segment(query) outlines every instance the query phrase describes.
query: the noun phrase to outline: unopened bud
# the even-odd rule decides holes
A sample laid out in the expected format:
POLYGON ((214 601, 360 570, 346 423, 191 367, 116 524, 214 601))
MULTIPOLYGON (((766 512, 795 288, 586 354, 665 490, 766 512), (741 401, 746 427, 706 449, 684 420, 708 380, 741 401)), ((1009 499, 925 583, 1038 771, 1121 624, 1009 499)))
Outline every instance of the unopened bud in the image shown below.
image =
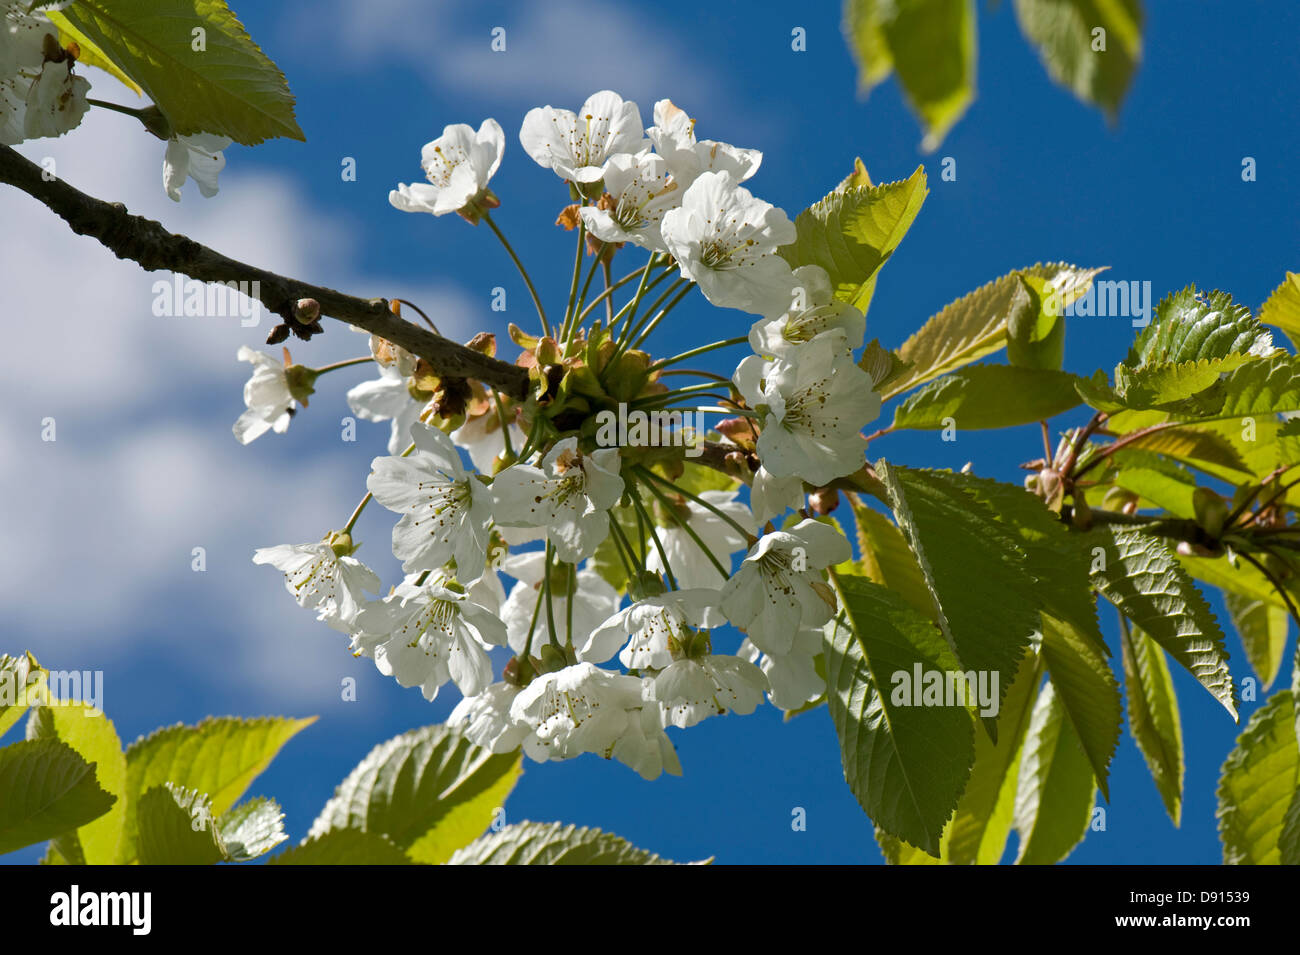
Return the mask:
POLYGON ((297 300, 293 308, 294 319, 302 325, 312 325, 320 318, 321 310, 319 302, 311 297, 297 300))

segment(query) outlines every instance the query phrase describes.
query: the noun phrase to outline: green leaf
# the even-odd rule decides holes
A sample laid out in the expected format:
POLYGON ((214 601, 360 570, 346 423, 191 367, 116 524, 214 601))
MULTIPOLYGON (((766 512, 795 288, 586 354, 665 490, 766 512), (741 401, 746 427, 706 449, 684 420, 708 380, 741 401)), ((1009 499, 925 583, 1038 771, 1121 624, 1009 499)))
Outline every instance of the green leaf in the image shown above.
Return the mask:
POLYGON ((894 71, 913 110, 919 115, 926 133, 922 148, 929 151, 937 147, 953 124, 962 116, 974 97, 976 53, 976 19, 973 5, 963 0, 850 0, 845 5, 844 33, 859 65, 861 89, 868 92, 894 71))
POLYGON ((618 836, 595 829, 557 823, 522 822, 488 833, 455 853, 448 864, 455 865, 672 865, 672 861, 661 859, 658 855, 635 847, 618 836))
POLYGON ((1175 826, 1180 824, 1183 791, 1184 761, 1181 724, 1177 700, 1164 652, 1158 644, 1142 631, 1121 626, 1121 641, 1130 727, 1133 736, 1146 762, 1166 810, 1175 826))
POLYGON ((1026 39, 1036 48, 1045 68, 1053 80, 1069 89, 1083 101, 1100 106, 1110 119, 1115 117, 1141 58, 1142 9, 1139 0, 1015 0, 1016 16, 1026 39))
POLYGON ((516 753, 494 754, 475 745, 447 725, 433 725, 404 733, 376 746, 338 787, 310 829, 309 838, 340 828, 353 828, 384 834, 418 861, 443 855, 448 845, 437 831, 444 821, 452 824, 454 835, 483 833, 520 773, 520 759, 516 753), (449 815, 454 808, 463 807, 463 812, 449 819, 449 815))
POLYGON ((99 68, 108 73, 139 96, 142 92, 141 88, 114 63, 87 37, 71 23, 61 11, 51 9, 46 11, 46 15, 58 30, 60 45, 66 47, 71 43, 76 43, 80 49, 77 62, 86 66, 99 68))
POLYGON ((426 834, 409 847, 408 854, 414 861, 426 864, 445 864, 454 852, 482 834, 503 810, 505 802, 522 772, 522 757, 517 755, 512 770, 502 775, 489 787, 471 798, 453 805, 426 834))
POLYGON ((276 137, 306 139, 294 117, 294 99, 280 70, 256 45, 223 0, 76 0, 62 10, 63 18, 148 94, 166 117, 174 133, 184 135, 202 132, 224 136, 248 146, 276 137))
POLYGON ((1222 419, 1237 419, 1256 416, 1269 417, 1277 413, 1300 411, 1300 358, 1282 353, 1269 358, 1250 363, 1233 371, 1224 383, 1225 399, 1219 411, 1211 417, 1222 419))
POLYGON ((1093 580, 1100 592, 1138 628, 1151 636, 1171 657, 1186 669, 1237 719, 1238 714, 1223 633, 1206 601, 1165 542, 1134 529, 1108 527, 1091 537, 1095 558, 1093 580))
POLYGON ((1256 358, 1267 356, 1273 349, 1271 333, 1254 317, 1247 306, 1234 304, 1228 294, 1220 291, 1200 293, 1191 285, 1179 292, 1173 293, 1157 304, 1152 322, 1139 334, 1123 364, 1132 370, 1219 358, 1234 368, 1256 358))
POLYGON ((1283 820, 1282 832, 1279 837, 1279 860, 1281 865, 1300 865, 1300 787, 1297 787, 1283 820))
POLYGON ((837 299, 866 312, 873 294, 876 275, 897 247, 914 220, 928 192, 924 168, 919 166, 908 179, 874 186, 860 186, 832 192, 796 216, 796 241, 778 250, 792 267, 818 265, 828 273, 837 299))
POLYGON ((974 362, 1001 349, 1006 343, 1008 325, 1023 276, 1041 278, 1064 308, 1084 293, 1101 269, 1082 269, 1062 263, 1047 263, 1010 273, 956 300, 930 319, 898 349, 899 358, 913 367, 881 393, 888 398, 974 362))
POLYGON ((1197 579, 1227 592, 1254 601, 1263 601, 1285 609, 1285 602, 1264 574, 1245 561, 1239 561, 1235 567, 1226 557, 1207 558, 1179 555, 1179 562, 1189 574, 1197 579))
MULTIPOLYGON (((1183 463, 1216 477, 1232 482, 1247 478, 1254 473, 1232 441, 1211 426, 1182 427, 1154 432, 1133 438, 1127 448, 1155 453, 1183 463)), ((1161 412, 1127 412, 1108 421, 1108 427, 1118 435, 1128 436, 1141 428, 1167 419, 1167 415, 1161 412), (1129 415, 1143 416, 1135 418, 1129 415)))
POLYGON ((861 556, 855 567, 855 572, 896 593, 924 616, 932 620, 936 618, 935 604, 915 556, 899 529, 883 514, 867 506, 858 494, 849 494, 849 499, 857 530, 857 539, 861 556))
POLYGON ((28 702, 34 695, 42 699, 46 688, 47 673, 29 652, 16 657, 0 653, 0 736, 4 735, 22 716, 28 709, 28 702))
POLYGON ((1002 365, 974 365, 933 381, 907 398, 895 411, 893 428, 942 429, 951 418, 959 429, 974 430, 1010 427, 1047 419, 1079 405, 1080 398, 1074 387, 1075 376, 1063 372, 1002 365))
POLYGON ((873 340, 865 346, 857 365, 869 374, 877 391, 881 391, 907 371, 908 366, 894 352, 882 347, 877 340, 873 340))
POLYGON ((1121 467, 1112 479, 1114 485, 1138 495, 1142 499, 1138 506, 1160 508, 1179 518, 1193 518, 1195 514, 1192 501, 1196 488, 1195 484, 1152 469, 1128 467, 1121 467))
POLYGON ((0 749, 0 855, 52 838, 85 825, 108 812, 116 798, 101 788, 96 779, 95 768, 63 741, 52 739, 36 739, 17 742, 0 749))
MULTIPOLYGON (((1278 604, 1279 598, 1274 591, 1272 600, 1256 600, 1225 590, 1224 602, 1234 626, 1241 639, 1247 658, 1265 689, 1271 686, 1279 673, 1288 638, 1290 617, 1284 605, 1278 604)), ((1259 575, 1269 587, 1267 579, 1259 575)))
MULTIPOLYGON (((160 729, 132 744, 127 751, 127 799, 133 802, 149 789, 166 782, 209 795, 212 815, 220 816, 233 806, 289 739, 315 721, 315 717, 300 719, 269 717, 247 719, 225 717, 206 719, 194 727, 177 725, 160 729)), ((121 863, 134 861, 137 851, 134 812, 128 812, 121 863)))
POLYGON ((283 825, 284 814, 276 800, 260 797, 256 797, 237 805, 222 816, 218 823, 219 836, 228 861, 239 862, 247 861, 260 857, 287 839, 283 825))
POLYGON ((413 864, 410 858, 386 837, 378 833, 351 829, 336 829, 316 838, 306 840, 301 844, 273 857, 267 862, 271 865, 408 865, 413 864))
POLYGON ((901 468, 881 460, 875 465, 901 530, 916 557, 937 610, 939 627, 965 670, 997 671, 1002 692, 1011 684, 1033 632, 1038 629, 1041 604, 1035 580, 1026 571, 1030 561, 1014 530, 1004 524, 994 507, 955 486, 950 474, 901 468))
POLYGON ((1122 706, 1118 683, 1108 663, 1103 649, 1069 625, 1045 615, 1043 619, 1042 655, 1052 684, 1093 770, 1094 777, 1104 796, 1108 799, 1108 767, 1118 744, 1122 721, 1122 706))
POLYGON ((214 823, 209 800, 198 792, 168 783, 151 786, 137 800, 135 814, 138 834, 139 862, 145 865, 212 865, 224 860, 225 855, 218 831, 214 823))
POLYGON ((973 728, 963 700, 942 699, 932 705, 917 698, 933 678, 941 686, 957 683, 946 675, 957 671, 956 661, 932 622, 910 607, 898 595, 862 577, 837 574, 836 585, 851 627, 837 627, 826 643, 828 702, 840 741, 845 778, 866 813, 880 829, 938 857, 943 828, 956 807, 969 774, 974 755, 973 728))
POLYGON ((1252 716, 1223 765, 1217 794, 1219 833, 1224 849, 1224 864, 1278 864, 1281 859, 1280 841, 1287 813, 1300 783, 1300 750, 1296 737, 1296 711, 1292 691, 1282 690, 1275 694, 1252 716))
POLYGON ((1065 323, 1056 299, 1047 293, 1046 284, 1040 276, 1018 276, 1020 288, 1015 291, 1008 321, 1007 336, 1008 359, 1011 365, 1026 368, 1060 370, 1064 359, 1065 323))
POLYGON ((1088 829, 1095 796, 1093 772, 1055 689, 1049 681, 1038 696, 1026 736, 1019 769, 1014 824, 1020 838, 1017 864, 1053 864, 1064 859, 1083 838, 1088 829))
POLYGON ((121 742, 113 724, 99 709, 76 701, 64 700, 57 705, 43 706, 34 711, 29 724, 29 738, 57 738, 70 746, 87 761, 94 764, 97 783, 115 797, 114 806, 109 811, 76 831, 85 863, 95 865, 113 864, 117 859, 129 809, 126 762, 121 742))
POLYGON ((1260 321, 1281 329, 1293 343, 1300 341, 1300 274, 1287 271, 1285 282, 1278 286, 1261 308, 1259 316, 1260 321))
POLYGON ((999 711, 996 741, 987 734, 975 734, 975 758, 970 778, 947 832, 947 861, 956 865, 976 864, 993 866, 1001 860, 1013 824, 1019 762, 1042 675, 1039 655, 1028 651, 999 711))

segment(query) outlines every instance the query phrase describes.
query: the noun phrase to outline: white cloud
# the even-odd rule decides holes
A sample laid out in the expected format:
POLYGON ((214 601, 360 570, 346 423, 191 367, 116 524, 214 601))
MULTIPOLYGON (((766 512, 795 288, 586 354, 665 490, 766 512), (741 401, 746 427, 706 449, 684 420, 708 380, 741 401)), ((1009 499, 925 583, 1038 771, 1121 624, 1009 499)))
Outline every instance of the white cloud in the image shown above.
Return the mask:
POLYGON ((682 24, 659 20, 654 13, 585 0, 553 0, 515 5, 509 10, 486 12, 483 4, 459 0, 432 5, 425 0, 336 0, 327 14, 316 7, 307 8, 289 25, 294 36, 306 37, 356 65, 374 66, 377 61, 401 60, 425 74, 437 88, 484 97, 517 99, 524 94, 540 105, 549 97, 553 106, 576 109, 589 94, 608 87, 641 105, 648 125, 652 102, 665 96, 704 112, 706 104, 689 105, 708 90, 708 111, 721 112, 719 77, 692 54, 682 24), (492 50, 493 29, 505 29, 505 51, 492 50))
MULTIPOLYGON (((281 705, 333 695, 352 664, 343 638, 295 606, 274 572, 250 563, 254 547, 316 539, 345 520, 362 492, 370 458, 386 443, 387 427, 360 423, 355 445, 337 439, 345 389, 364 375, 355 369, 320 379, 317 394, 284 436, 267 435, 245 449, 230 434, 250 367, 234 360, 239 344, 261 345, 274 320, 264 315, 258 328, 242 328, 237 317, 157 318, 152 312, 154 282, 172 278, 117 259, 94 240, 76 236, 44 206, 11 188, 0 188, 0 218, 6 232, 0 284, 4 289, 6 349, 0 362, 0 492, 5 499, 4 545, 0 550, 0 603, 5 609, 8 652, 30 648, 53 667, 105 669, 110 686, 113 663, 146 652, 235 696, 272 689, 281 705), (206 548, 207 571, 191 570, 192 548, 206 548), (41 441, 41 421, 55 418, 57 441, 41 441), (218 636, 200 645, 196 633, 218 636)), ((239 168, 240 150, 231 151, 219 198, 204 201, 190 186, 179 206, 166 198, 161 185, 162 144, 119 115, 93 110, 82 127, 62 139, 29 143, 22 149, 30 158, 54 157, 58 175, 92 195, 112 199, 244 261, 364 295, 398 294, 421 303, 453 337, 469 338, 470 300, 454 286, 418 286, 361 273, 352 263, 353 234, 318 211, 287 176, 239 168)), ((296 359, 314 365, 365 353, 365 339, 330 321, 324 337, 291 345, 296 359)), ((365 556, 386 559, 382 540, 365 556)), ((100 96, 110 82, 96 76, 100 96)))

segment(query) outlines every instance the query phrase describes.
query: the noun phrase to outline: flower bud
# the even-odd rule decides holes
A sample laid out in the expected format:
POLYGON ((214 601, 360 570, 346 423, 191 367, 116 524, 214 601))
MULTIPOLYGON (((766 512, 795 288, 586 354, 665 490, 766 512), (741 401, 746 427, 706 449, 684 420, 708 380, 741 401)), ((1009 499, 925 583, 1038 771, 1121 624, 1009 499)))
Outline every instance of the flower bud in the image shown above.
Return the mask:
POLYGON ((293 308, 293 318, 302 325, 312 325, 320 318, 321 309, 318 301, 310 297, 297 300, 293 308))

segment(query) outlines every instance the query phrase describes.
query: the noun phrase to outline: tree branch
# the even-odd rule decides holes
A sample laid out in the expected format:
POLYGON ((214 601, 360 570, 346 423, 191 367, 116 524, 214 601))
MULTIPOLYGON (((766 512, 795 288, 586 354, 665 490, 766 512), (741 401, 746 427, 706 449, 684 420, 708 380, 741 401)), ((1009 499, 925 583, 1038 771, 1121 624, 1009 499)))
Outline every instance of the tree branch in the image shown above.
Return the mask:
POLYGON ((323 314, 381 336, 429 362, 437 376, 476 379, 514 398, 523 399, 527 393, 528 377, 526 369, 482 354, 397 317, 383 298, 363 299, 287 277, 230 258, 189 238, 169 232, 160 223, 129 213, 122 203, 109 203, 85 194, 59 179, 47 179, 43 169, 8 146, 0 146, 0 180, 30 195, 65 220, 75 233, 95 238, 119 258, 133 260, 148 271, 165 270, 181 273, 203 282, 248 282, 267 309, 291 323, 293 304, 302 297, 318 300, 323 314))

